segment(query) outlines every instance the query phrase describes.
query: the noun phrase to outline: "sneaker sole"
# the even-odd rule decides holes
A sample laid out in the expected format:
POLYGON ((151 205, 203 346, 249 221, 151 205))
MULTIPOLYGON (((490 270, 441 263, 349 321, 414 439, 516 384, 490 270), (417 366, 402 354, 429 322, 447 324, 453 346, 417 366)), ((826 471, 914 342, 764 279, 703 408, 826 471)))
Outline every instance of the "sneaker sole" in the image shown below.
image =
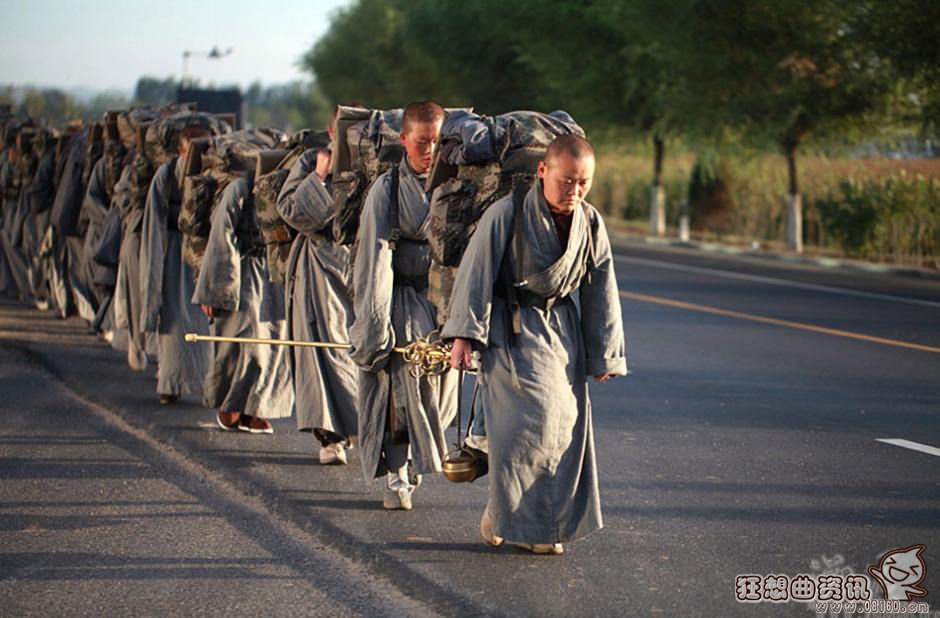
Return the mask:
POLYGON ((557 549, 553 547, 549 548, 536 547, 530 544, 517 543, 515 546, 520 549, 527 551, 535 555, 563 555, 564 551, 563 546, 557 549))
POLYGON ((255 429, 247 427, 242 425, 238 425, 237 428, 240 431, 246 432, 252 434, 273 434, 274 432, 273 428, 263 429, 255 429))

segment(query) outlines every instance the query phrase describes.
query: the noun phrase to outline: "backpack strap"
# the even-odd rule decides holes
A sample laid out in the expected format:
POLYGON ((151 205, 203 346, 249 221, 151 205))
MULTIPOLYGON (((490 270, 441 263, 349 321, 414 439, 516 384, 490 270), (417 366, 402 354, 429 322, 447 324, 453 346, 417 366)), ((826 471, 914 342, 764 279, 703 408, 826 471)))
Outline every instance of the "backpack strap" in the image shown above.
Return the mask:
POLYGON ((525 265, 526 261, 524 232, 523 228, 524 220, 524 209, 525 199, 530 187, 521 179, 514 179, 512 191, 513 213, 513 224, 510 234, 511 238, 507 245, 512 247, 516 258, 517 268, 512 281, 506 287, 506 297, 512 317, 512 328, 513 334, 521 334, 521 317, 518 287, 524 284, 525 280, 519 281, 520 276, 525 272, 525 265))
POLYGON ((391 232, 389 242, 390 247, 394 252, 401 236, 399 198, 399 192, 400 170, 399 166, 395 165, 389 170, 390 178, 390 206, 391 232))
POLYGON ((582 208, 586 223, 587 249, 585 259, 585 275, 590 283, 593 278, 593 270, 596 264, 595 246, 594 239, 594 234, 590 218, 590 209, 586 203, 582 201, 582 208))

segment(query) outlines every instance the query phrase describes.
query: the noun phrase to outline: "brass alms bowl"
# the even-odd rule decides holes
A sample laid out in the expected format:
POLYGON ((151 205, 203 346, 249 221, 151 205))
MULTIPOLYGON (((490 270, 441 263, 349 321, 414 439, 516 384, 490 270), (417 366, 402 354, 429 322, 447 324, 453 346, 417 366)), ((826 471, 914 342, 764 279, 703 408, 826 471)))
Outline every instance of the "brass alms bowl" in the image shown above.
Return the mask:
POLYGON ((447 453, 442 463, 442 470, 444 475, 449 481, 459 483, 472 481, 476 478, 477 470, 476 457, 472 454, 463 449, 459 449, 447 453))

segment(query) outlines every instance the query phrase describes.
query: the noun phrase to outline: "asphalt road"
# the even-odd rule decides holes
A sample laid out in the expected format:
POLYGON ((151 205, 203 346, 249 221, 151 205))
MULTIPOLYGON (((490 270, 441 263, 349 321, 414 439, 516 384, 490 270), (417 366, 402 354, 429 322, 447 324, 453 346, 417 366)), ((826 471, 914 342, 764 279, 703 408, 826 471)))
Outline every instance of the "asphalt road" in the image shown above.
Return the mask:
POLYGON ((292 420, 277 422, 275 436, 232 435, 214 430, 211 413, 190 400, 169 408, 157 406, 152 370, 134 375, 119 355, 83 333, 77 320, 63 322, 11 303, 0 306, 0 375, 3 428, 0 446, 0 614, 32 607, 25 599, 41 599, 36 615, 129 608, 148 613, 250 614, 256 607, 232 608, 231 599, 212 590, 257 590, 261 616, 366 613, 381 608, 400 615, 432 611, 447 615, 523 615, 806 616, 814 612, 801 603, 737 603, 736 574, 811 574, 838 567, 863 574, 883 552, 920 543, 926 545, 928 603, 940 587, 940 456, 879 441, 896 438, 940 449, 940 283, 618 242, 617 264, 631 375, 591 387, 606 528, 568 546, 563 557, 534 557, 512 548, 491 549, 477 542, 477 523, 486 498, 485 481, 463 486, 432 477, 419 489, 412 513, 382 511, 379 488, 363 482, 355 459, 349 467, 318 467, 312 435, 296 433, 292 420))

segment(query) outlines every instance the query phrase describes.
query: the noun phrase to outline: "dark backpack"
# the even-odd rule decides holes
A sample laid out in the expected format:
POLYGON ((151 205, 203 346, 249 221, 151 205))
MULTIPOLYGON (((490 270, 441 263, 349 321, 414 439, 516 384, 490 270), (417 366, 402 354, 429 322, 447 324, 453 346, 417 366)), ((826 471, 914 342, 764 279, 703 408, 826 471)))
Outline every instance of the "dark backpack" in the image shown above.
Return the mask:
POLYGON ((466 112, 449 116, 445 122, 428 181, 428 189, 432 191, 428 240, 430 245, 432 261, 429 273, 429 299, 438 309, 438 320, 443 324, 458 265, 481 216, 488 207, 517 187, 529 187, 536 177, 536 169, 550 143, 558 136, 573 133, 584 137, 584 131, 566 112, 558 111, 548 114, 529 111, 517 111, 494 117, 480 116, 466 112))

